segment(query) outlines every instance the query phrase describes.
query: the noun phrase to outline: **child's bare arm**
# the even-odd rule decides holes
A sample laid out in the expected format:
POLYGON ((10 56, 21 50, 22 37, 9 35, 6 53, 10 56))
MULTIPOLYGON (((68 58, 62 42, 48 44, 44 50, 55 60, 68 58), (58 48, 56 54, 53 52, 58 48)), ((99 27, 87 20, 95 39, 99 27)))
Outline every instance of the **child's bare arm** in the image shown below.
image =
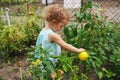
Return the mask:
POLYGON ((79 49, 75 47, 70 44, 66 43, 58 34, 54 33, 53 33, 49 35, 49 39, 51 42, 55 42, 61 46, 63 48, 72 52, 81 52, 86 50, 82 48, 79 48, 79 49))

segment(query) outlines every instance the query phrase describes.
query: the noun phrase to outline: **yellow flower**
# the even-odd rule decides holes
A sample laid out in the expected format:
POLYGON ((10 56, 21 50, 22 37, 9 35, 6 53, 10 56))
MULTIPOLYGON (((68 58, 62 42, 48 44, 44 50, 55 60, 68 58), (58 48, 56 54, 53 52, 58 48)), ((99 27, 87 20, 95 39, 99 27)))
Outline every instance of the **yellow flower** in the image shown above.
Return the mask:
POLYGON ((33 15, 34 13, 31 11, 29 11, 29 15, 33 15))
POLYGON ((36 65, 40 65, 41 62, 40 59, 37 59, 36 61, 36 65))
POLYGON ((58 70, 58 74, 62 75, 63 74, 65 73, 61 70, 58 70))
POLYGON ((32 60, 31 65, 35 65, 35 62, 33 61, 32 60))
POLYGON ((104 12, 104 9, 102 8, 99 9, 100 12, 104 12))
POLYGON ((23 62, 19 61, 17 64, 18 67, 22 67, 23 66, 23 62))

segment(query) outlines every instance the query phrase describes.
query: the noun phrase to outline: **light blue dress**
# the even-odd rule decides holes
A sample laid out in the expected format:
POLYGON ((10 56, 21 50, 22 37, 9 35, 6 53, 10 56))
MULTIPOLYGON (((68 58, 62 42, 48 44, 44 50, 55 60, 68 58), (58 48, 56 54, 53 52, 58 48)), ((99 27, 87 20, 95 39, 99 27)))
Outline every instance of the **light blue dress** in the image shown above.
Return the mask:
MULTIPOLYGON (((50 29, 45 30, 44 28, 43 28, 40 33, 38 37, 36 42, 36 46, 37 46, 41 45, 43 49, 49 49, 50 51, 48 54, 56 56, 59 56, 61 53, 61 47, 55 42, 50 42, 48 36, 50 33, 54 33, 55 32, 50 29)), ((48 59, 50 60, 54 63, 57 62, 57 59, 51 58, 48 59)), ((35 56, 36 58, 41 56, 38 55, 35 56)))

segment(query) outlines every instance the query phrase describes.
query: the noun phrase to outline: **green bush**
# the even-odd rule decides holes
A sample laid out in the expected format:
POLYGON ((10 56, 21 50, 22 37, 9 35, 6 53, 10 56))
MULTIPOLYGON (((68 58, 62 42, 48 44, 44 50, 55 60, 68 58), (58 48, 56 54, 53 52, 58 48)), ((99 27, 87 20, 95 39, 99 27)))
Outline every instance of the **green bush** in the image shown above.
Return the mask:
MULTIPOLYGON (((106 16, 102 14, 103 12, 101 10, 99 11, 99 7, 97 5, 93 5, 91 1, 89 0, 88 1, 85 5, 83 5, 80 12, 76 12, 75 17, 75 22, 76 23, 67 25, 64 29, 65 38, 68 43, 72 44, 77 47, 82 47, 86 49, 88 51, 89 55, 89 59, 83 63, 85 69, 84 72, 85 74, 89 74, 90 70, 94 69, 94 70, 97 74, 100 80, 101 79, 115 79, 112 77, 116 77, 118 76, 116 72, 114 71, 120 71, 117 68, 113 70, 109 69, 117 63, 110 57, 116 57, 115 54, 116 56, 119 52, 117 54, 117 51, 120 46, 120 40, 119 42, 120 37, 120 33, 119 31, 120 27, 115 24, 116 23, 106 21, 106 16), (99 13, 94 13, 98 11, 99 13), (112 62, 112 64, 108 64, 112 62), (110 67, 108 67, 109 65, 110 67), (101 15, 98 15, 99 14, 101 15)), ((68 56, 73 56, 73 54, 69 55, 71 53, 69 52, 68 56)), ((82 62, 77 63, 80 64, 82 64, 82 62)), ((77 60, 74 61, 77 62, 77 60)), ((117 67, 119 66, 117 65, 116 65, 117 67)), ((119 58, 118 59, 119 61, 119 58)))
POLYGON ((34 17, 30 17, 22 24, 17 24, 8 26, 6 25, 7 26, 2 26, 0 29, 0 34, 1 32, 0 37, 0 46, 1 44, 0 49, 0 54, 4 59, 8 59, 9 56, 14 56, 26 53, 26 48, 28 48, 32 45, 35 45, 36 39, 39 33, 39 32, 41 29, 36 22, 34 17))
POLYGON ((79 69, 80 64, 77 64, 73 65, 73 61, 74 59, 78 59, 77 56, 69 57, 66 55, 55 56, 53 55, 48 54, 50 50, 48 49, 46 50, 40 47, 36 47, 36 49, 40 52, 30 52, 29 51, 27 60, 31 63, 30 64, 27 68, 23 73, 23 79, 25 80, 29 79, 26 77, 29 76, 31 80, 41 79, 42 80, 54 80, 52 79, 59 80, 65 79, 70 80, 88 80, 87 76, 83 73, 81 73, 81 71, 79 69), (48 59, 50 58, 57 58, 58 60, 58 62, 54 64, 48 59), (35 55, 39 55, 41 57, 36 58, 35 55), (37 66, 37 62, 40 62, 39 66, 38 64, 37 66), (54 76, 53 78, 51 75, 51 74, 54 76))

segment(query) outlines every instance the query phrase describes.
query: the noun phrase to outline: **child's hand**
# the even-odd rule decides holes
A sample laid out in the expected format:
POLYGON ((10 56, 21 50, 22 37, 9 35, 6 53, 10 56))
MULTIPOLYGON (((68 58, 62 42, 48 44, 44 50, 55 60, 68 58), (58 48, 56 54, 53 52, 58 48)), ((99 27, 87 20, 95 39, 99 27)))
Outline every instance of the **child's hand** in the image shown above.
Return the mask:
POLYGON ((79 52, 82 52, 86 50, 82 48, 81 48, 80 47, 79 52))

